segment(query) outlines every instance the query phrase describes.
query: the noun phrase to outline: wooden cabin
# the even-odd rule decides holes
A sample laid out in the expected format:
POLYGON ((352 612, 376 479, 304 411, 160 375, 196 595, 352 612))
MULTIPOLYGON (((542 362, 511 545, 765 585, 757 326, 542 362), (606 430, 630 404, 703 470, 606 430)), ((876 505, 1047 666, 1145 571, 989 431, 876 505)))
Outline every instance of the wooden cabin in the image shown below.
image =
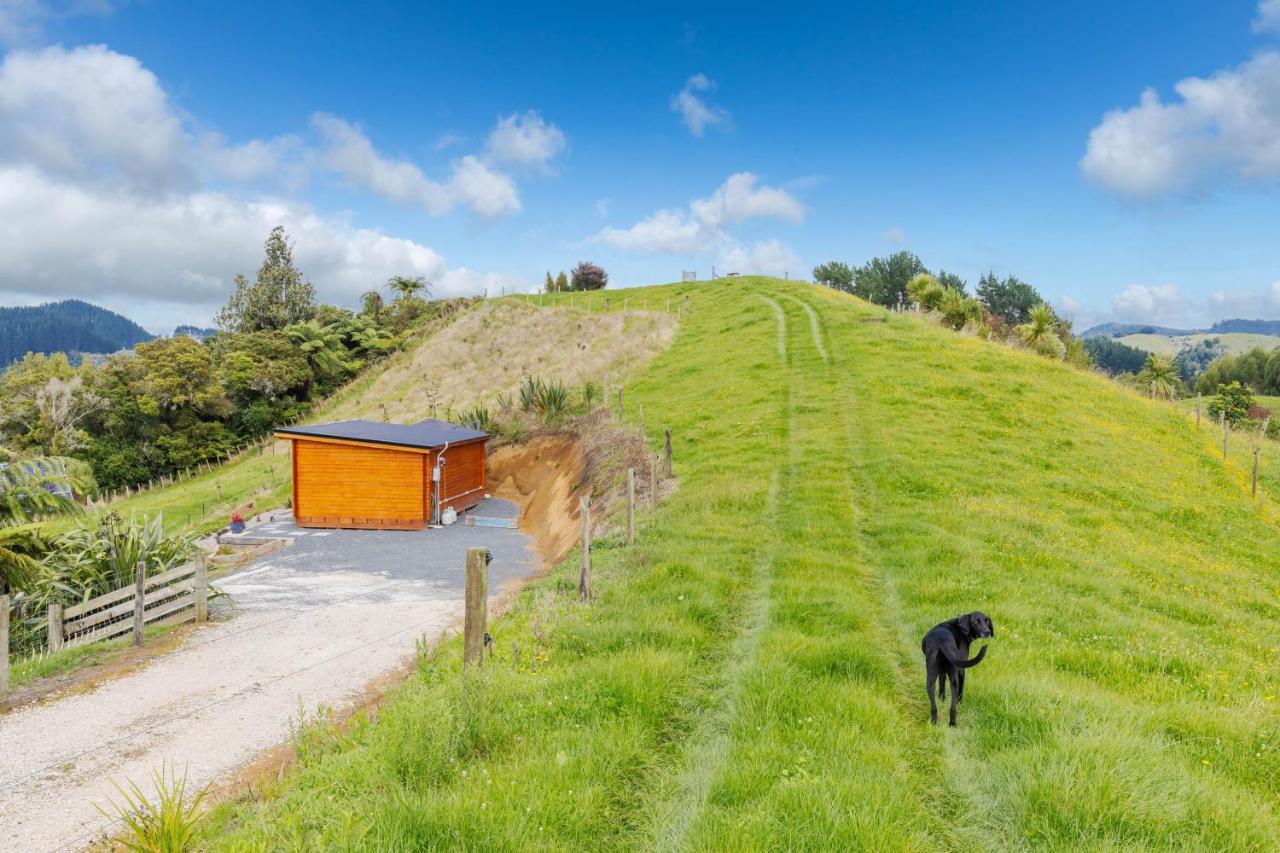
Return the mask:
POLYGON ((461 512, 481 502, 485 491, 485 445, 490 436, 485 432, 437 420, 427 420, 411 425, 356 420, 276 429, 275 437, 292 442, 292 505, 296 523, 302 527, 419 530, 438 520, 440 512, 449 507, 461 512))

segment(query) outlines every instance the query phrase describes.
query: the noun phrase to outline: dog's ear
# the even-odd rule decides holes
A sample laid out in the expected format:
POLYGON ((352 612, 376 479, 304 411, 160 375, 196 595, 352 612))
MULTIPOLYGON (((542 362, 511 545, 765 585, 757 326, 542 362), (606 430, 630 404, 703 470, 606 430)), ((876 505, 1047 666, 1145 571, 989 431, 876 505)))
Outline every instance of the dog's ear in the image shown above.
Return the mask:
POLYGON ((974 633, 973 621, 970 614, 965 614, 957 617, 957 622, 958 626, 964 634, 972 636, 974 633))

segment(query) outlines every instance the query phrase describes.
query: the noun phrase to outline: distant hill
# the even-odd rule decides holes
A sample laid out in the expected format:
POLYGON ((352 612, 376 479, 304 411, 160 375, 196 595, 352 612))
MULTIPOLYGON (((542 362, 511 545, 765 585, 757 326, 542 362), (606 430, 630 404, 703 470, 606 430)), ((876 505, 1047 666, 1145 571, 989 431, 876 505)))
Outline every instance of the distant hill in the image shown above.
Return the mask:
POLYGON ((1230 319, 1214 323, 1207 333, 1242 333, 1275 336, 1280 336, 1280 320, 1256 320, 1230 319))
POLYGON ((1261 320, 1227 319, 1218 321, 1208 328, 1183 329, 1136 323, 1119 323, 1113 322, 1096 325, 1084 331, 1080 336, 1084 338, 1093 337, 1105 337, 1118 338, 1136 334, 1181 337, 1200 334, 1224 334, 1235 333, 1280 336, 1280 320, 1261 320))
POLYGON ((101 307, 75 299, 29 307, 14 307, 0 308, 0 368, 29 352, 50 353, 63 352, 71 354, 112 353, 152 339, 152 335, 131 320, 101 307))
POLYGON ((1168 336, 1182 336, 1196 333, 1203 330, 1184 330, 1147 324, 1109 322, 1091 327, 1079 335, 1083 338, 1094 337, 1107 337, 1116 338, 1136 334, 1150 334, 1168 336))
POLYGON ((214 328, 198 327, 191 325, 180 325, 174 329, 174 336, 187 336, 202 342, 207 339, 213 337, 218 331, 214 328))

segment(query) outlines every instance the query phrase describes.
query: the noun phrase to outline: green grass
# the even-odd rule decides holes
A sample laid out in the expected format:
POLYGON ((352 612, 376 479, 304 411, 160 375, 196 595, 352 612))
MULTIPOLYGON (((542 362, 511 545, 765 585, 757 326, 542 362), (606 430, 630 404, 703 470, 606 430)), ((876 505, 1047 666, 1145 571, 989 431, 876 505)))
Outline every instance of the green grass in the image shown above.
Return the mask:
POLYGON ((1226 354, 1240 354, 1259 346, 1269 351, 1280 346, 1280 337, 1253 333, 1226 333, 1224 334, 1197 334, 1171 337, 1153 334, 1135 334, 1119 337, 1118 341, 1132 347, 1157 354, 1172 356, 1197 345, 1205 340, 1218 339, 1226 354))
MULTIPOLYGON (((131 637, 126 637, 107 641, 76 646, 33 656, 10 655, 10 686, 14 688, 25 686, 37 680, 111 662, 131 647, 131 637)), ((144 641, 156 641, 173 630, 172 626, 145 626, 144 631, 144 641)))
MULTIPOLYGON (((693 297, 675 344, 627 390, 630 403, 643 403, 652 443, 666 426, 674 429, 679 488, 628 549, 607 538, 595 551, 597 598, 588 608, 575 603, 575 558, 522 593, 513 613, 490 626, 499 651, 493 666, 462 680, 454 641, 390 696, 377 718, 342 733, 318 723, 298 737, 299 765, 284 780, 213 813, 203 840, 212 849, 864 849, 891 850, 978 849, 1271 849, 1280 826, 1280 720, 1276 684, 1280 546, 1275 505, 1248 495, 1249 448, 1235 445, 1225 466, 1213 436, 1175 408, 1143 399, 1097 375, 942 330, 911 315, 863 324, 877 310, 839 293, 773 280, 741 280, 635 291, 631 295, 693 297), (993 615, 997 631, 985 663, 972 671, 958 729, 929 726, 918 638, 935 622, 977 607, 993 615)), ((603 307, 604 294, 556 296, 555 301, 603 307)))

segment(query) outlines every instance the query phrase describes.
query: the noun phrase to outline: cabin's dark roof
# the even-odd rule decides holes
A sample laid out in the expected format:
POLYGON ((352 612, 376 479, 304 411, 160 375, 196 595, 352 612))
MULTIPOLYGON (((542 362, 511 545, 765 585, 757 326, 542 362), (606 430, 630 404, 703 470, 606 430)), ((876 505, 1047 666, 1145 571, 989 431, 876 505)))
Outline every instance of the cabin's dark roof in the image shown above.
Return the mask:
POLYGON ((420 448, 438 448, 448 443, 457 443, 489 437, 485 432, 435 419, 428 419, 412 425, 407 425, 361 420, 355 420, 275 429, 276 433, 282 436, 312 437, 420 448))

